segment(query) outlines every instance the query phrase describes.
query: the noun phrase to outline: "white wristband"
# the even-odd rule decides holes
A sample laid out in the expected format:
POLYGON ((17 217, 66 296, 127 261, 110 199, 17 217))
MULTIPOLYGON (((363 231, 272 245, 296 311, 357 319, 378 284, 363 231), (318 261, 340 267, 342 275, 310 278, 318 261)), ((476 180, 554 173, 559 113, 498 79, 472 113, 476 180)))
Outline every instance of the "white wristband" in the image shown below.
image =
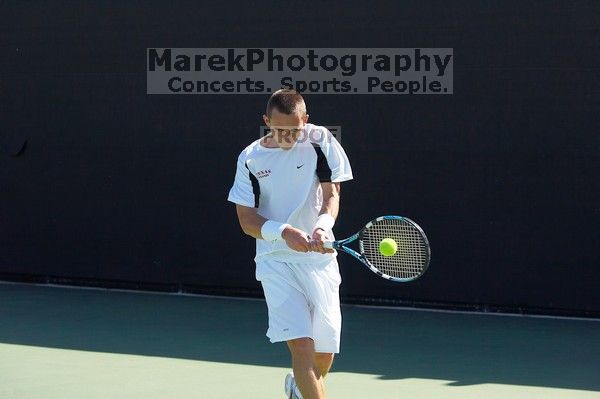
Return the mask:
POLYGON ((330 231, 333 227, 335 223, 335 219, 330 214, 326 213, 324 213, 319 216, 313 230, 314 231, 317 229, 322 229, 326 232, 330 231))
POLYGON ((272 242, 278 240, 282 238, 282 233, 285 228, 289 226, 289 224, 281 223, 272 220, 268 220, 261 226, 261 235, 264 240, 272 242))

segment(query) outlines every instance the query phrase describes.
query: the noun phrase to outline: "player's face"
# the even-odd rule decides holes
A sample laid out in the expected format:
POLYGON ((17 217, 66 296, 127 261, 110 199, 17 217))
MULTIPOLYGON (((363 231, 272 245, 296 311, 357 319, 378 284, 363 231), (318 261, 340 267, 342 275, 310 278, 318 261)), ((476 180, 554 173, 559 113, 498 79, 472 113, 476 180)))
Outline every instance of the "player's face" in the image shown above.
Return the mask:
POLYGON ((265 124, 269 127, 272 134, 278 145, 283 148, 291 148, 296 141, 300 132, 304 127, 308 119, 308 114, 303 115, 299 113, 290 114, 280 113, 277 109, 273 109, 270 117, 265 115, 263 117, 265 124))

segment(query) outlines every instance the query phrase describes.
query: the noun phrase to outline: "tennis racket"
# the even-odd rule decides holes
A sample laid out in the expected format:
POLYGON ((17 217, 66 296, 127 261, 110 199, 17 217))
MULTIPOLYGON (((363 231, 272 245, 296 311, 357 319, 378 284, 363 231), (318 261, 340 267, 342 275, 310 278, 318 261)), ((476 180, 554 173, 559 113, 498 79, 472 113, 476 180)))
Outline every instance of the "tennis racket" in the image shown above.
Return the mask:
POLYGON ((431 254, 429 242, 423 230, 413 221, 407 218, 399 216, 381 216, 369 222, 357 233, 343 240, 331 241, 326 241, 324 247, 344 251, 357 259, 377 275, 385 279, 396 282, 408 282, 419 278, 428 268, 431 254), (398 246, 396 252, 390 256, 384 256, 380 251, 380 242, 387 238, 392 238, 398 246), (346 245, 358 239, 359 251, 350 248, 346 245))

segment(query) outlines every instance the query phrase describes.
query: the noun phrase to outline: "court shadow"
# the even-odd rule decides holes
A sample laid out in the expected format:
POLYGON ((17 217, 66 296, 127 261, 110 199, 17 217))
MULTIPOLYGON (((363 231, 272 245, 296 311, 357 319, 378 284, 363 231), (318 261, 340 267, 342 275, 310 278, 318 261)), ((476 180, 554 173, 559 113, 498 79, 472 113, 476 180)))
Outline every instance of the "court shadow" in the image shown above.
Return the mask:
MULTIPOLYGON (((344 323, 341 354, 337 358, 333 371, 371 374, 385 380, 412 378, 445 380, 451 387, 489 383, 600 391, 600 322, 591 321, 512 317, 495 317, 473 314, 456 314, 363 308, 344 306, 343 311, 344 323)), ((267 315, 265 302, 214 298, 23 285, 0 284, 0 343, 16 344, 56 348, 268 366, 289 367, 287 348, 283 344, 270 345, 265 336, 267 315)))

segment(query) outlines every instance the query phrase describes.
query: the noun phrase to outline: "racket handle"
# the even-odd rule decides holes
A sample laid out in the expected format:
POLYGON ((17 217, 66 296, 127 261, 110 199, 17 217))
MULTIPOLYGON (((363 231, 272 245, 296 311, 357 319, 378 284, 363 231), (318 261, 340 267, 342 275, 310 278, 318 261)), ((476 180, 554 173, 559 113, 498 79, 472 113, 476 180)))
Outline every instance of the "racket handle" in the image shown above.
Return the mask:
POLYGON ((327 249, 332 249, 334 248, 333 243, 333 241, 324 241, 323 247, 327 249))

